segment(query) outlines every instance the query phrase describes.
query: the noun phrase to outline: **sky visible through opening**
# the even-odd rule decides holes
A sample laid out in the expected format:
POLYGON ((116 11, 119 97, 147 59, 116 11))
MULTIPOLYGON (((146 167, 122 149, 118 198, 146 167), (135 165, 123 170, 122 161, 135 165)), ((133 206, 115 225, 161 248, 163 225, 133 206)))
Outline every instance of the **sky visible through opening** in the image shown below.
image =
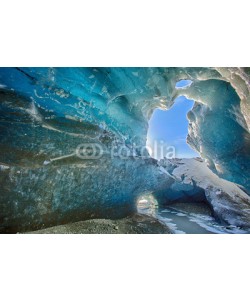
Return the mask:
MULTIPOLYGON (((160 145, 164 145, 165 149, 169 146, 175 147, 175 157, 182 158, 188 158, 195 157, 199 156, 199 153, 195 151, 187 144, 186 139, 188 132, 188 126, 187 113, 192 109, 194 102, 193 100, 190 100, 183 96, 180 96, 176 99, 174 104, 169 110, 165 111, 158 109, 155 110, 149 122, 149 127, 147 137, 147 145, 153 150, 152 157, 158 159, 162 158, 159 149, 158 151, 160 145), (155 149, 155 144, 157 146, 155 149)), ((175 86, 181 88, 185 86, 190 85, 190 82, 186 83, 183 79, 183 83, 175 86)), ((166 156, 165 151, 164 152, 164 156, 166 156)))
POLYGON ((191 85, 192 83, 192 81, 190 80, 181 80, 177 82, 175 87, 178 89, 181 88, 185 88, 191 85))

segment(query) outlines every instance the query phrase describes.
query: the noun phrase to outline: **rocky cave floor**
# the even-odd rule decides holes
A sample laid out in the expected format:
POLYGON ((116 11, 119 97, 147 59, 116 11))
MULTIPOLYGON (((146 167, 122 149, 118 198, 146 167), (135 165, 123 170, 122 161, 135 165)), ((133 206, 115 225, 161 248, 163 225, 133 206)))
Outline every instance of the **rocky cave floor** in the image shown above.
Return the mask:
POLYGON ((117 220, 103 219, 94 219, 56 226, 40 230, 27 233, 44 234, 168 234, 173 233, 168 226, 151 216, 145 214, 141 214, 137 213, 130 217, 125 218, 117 220))

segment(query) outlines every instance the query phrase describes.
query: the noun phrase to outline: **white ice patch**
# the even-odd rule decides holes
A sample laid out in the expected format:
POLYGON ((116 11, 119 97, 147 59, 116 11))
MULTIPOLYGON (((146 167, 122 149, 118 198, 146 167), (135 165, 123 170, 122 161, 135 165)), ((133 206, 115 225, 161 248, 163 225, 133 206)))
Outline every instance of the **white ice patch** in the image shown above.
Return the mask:
POLYGON ((182 217, 187 216, 185 214, 181 213, 176 213, 177 216, 182 217))
POLYGON ((167 209, 165 209, 160 212, 164 212, 169 213, 171 211, 167 209))
POLYGON ((213 233, 220 234, 224 234, 228 233, 233 234, 242 234, 249 233, 245 230, 244 230, 232 225, 224 226, 217 223, 213 217, 205 215, 191 213, 189 217, 189 220, 197 224, 201 227, 213 233))
POLYGON ((157 219, 164 223, 174 234, 185 234, 187 233, 178 229, 176 224, 172 222, 174 221, 173 220, 168 218, 161 217, 160 215, 157 215, 157 219))
POLYGON ((0 164, 0 171, 3 171, 6 170, 11 168, 7 165, 0 164))
POLYGON ((144 199, 140 200, 139 199, 138 204, 144 204, 148 203, 148 200, 144 199))
POLYGON ((26 110, 35 120, 41 122, 42 120, 42 118, 37 109, 34 102, 32 102, 29 109, 26 110))

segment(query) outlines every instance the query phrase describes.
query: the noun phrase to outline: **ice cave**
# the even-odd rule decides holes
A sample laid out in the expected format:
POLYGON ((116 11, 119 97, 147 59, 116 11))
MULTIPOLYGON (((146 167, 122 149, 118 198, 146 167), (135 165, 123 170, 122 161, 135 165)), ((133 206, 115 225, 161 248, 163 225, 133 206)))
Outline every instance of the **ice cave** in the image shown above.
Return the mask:
MULTIPOLYGON (((164 214, 170 214, 170 210, 166 209, 170 203, 177 205, 181 203, 193 204, 209 211, 217 223, 207 223, 206 231, 214 225, 219 232, 223 226, 229 231, 250 232, 250 68, 169 68, 146 67, 142 68, 120 68, 116 67, 104 68, 60 68, 19 67, 15 68, 0 68, 0 188, 0 233, 30 232, 74 223, 79 221, 100 219, 113 220, 115 231, 120 225, 121 220, 130 216, 138 216, 132 222, 138 222, 141 231, 140 215, 136 215, 139 202, 141 209, 148 210, 149 203, 162 208, 163 213, 157 217, 163 224, 164 214), (180 109, 184 109, 184 103, 178 103, 179 99, 188 99, 187 116, 187 142, 193 154, 188 157, 184 155, 171 157, 152 157, 147 148, 150 121, 158 109, 163 113, 175 108, 177 104, 180 109)), ((174 214, 173 220, 182 224, 185 217, 181 212, 174 214)), ((177 232, 175 224, 168 224, 170 234, 177 232)), ((181 123, 178 114, 174 117, 181 123)), ((156 229, 160 231, 160 224, 156 229)), ((198 213, 196 219, 202 214, 198 213)))

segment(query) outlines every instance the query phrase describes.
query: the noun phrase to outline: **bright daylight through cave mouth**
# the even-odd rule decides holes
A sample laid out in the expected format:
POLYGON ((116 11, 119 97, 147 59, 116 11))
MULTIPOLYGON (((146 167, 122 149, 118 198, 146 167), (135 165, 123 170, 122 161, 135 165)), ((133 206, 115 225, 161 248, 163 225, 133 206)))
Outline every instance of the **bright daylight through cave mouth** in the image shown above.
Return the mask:
MULTIPOLYGON (((199 153, 192 149, 187 143, 188 127, 188 123, 187 114, 192 108, 194 104, 194 101, 186 98, 185 96, 180 96, 175 99, 174 103, 170 109, 166 110, 156 109, 153 114, 149 122, 149 127, 147 137, 147 144, 151 156, 156 159, 169 158, 187 158, 200 157, 199 153)), ((176 88, 184 88, 189 86, 192 84, 192 80, 182 80, 176 83, 176 88)))

